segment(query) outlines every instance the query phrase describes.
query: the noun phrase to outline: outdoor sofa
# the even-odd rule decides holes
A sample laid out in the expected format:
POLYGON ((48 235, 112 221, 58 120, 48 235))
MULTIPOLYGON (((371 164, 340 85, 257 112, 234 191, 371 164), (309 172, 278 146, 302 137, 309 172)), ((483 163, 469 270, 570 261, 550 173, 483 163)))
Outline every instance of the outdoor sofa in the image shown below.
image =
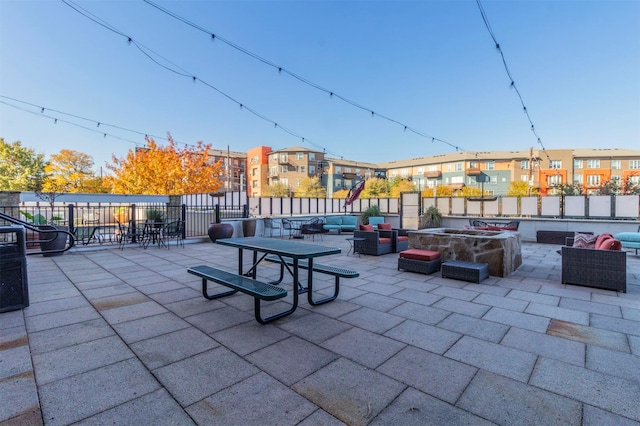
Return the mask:
POLYGON ((356 230, 358 225, 358 218, 355 216, 340 215, 338 216, 327 216, 323 225, 323 229, 329 232, 335 230, 337 230, 339 234, 343 231, 348 231, 352 232, 356 230))

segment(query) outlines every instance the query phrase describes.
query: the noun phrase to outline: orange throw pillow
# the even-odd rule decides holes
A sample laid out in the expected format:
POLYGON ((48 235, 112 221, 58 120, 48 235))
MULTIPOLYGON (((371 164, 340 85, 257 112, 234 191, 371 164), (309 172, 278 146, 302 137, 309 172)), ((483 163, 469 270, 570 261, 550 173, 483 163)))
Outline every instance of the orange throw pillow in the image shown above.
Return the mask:
POLYGON ((379 223, 377 226, 378 229, 381 230, 391 230, 392 228, 392 224, 390 223, 379 223))
POLYGON ((607 238, 603 240, 599 246, 596 246, 596 249, 605 250, 609 250, 620 251, 622 248, 621 242, 618 240, 614 238, 607 238))
POLYGON ((595 243, 595 248, 598 249, 604 240, 608 239, 612 239, 614 238, 611 234, 607 233, 605 233, 598 235, 598 236, 595 243))
POLYGON ((374 229, 373 230, 373 225, 368 224, 366 225, 359 225, 359 230, 364 231, 371 231, 371 233, 374 229))

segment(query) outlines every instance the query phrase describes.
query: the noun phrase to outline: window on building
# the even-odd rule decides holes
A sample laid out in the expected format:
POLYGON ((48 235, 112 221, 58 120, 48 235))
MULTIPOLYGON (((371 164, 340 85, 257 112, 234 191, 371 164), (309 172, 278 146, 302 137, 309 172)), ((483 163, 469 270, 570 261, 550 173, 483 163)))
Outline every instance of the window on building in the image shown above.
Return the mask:
POLYGON ((487 161, 486 163, 485 161, 485 166, 486 170, 494 170, 495 168, 495 161, 487 161))
POLYGON ((599 186, 601 181, 601 176, 599 175, 587 175, 587 184, 590 186, 599 186))
POLYGON ((406 178, 409 174, 408 170, 407 169, 403 169, 400 171, 401 177, 406 178))
POLYGON ((295 182, 295 186, 298 187, 300 186, 300 179, 296 179, 295 182))
POLYGON ((351 173, 351 168, 349 167, 345 167, 344 172, 347 173, 351 173))
POLYGON ((437 165, 430 165, 428 166, 427 167, 427 171, 438 171, 437 165))
POLYGON ((629 168, 632 169, 636 170, 640 169, 640 160, 630 160, 629 163, 629 168))
POLYGON ((301 152, 297 152, 296 155, 296 159, 299 160, 303 160, 304 158, 304 154, 301 152))
POLYGON ((636 175, 634 176, 630 176, 629 181, 631 184, 636 185, 640 185, 640 176, 636 175))
POLYGON ((579 159, 574 159, 573 164, 574 169, 582 169, 583 167, 583 160, 579 159))
POLYGON ((463 171, 463 164, 462 162, 459 162, 455 163, 455 171, 463 171))
POLYGON ((308 156, 308 160, 311 161, 315 161, 315 153, 309 153, 308 156))
POLYGON ((598 159, 588 159, 587 162, 587 168, 593 169, 600 168, 600 160, 598 159))
POLYGON ((253 180, 252 183, 252 188, 257 188, 258 186, 258 182, 257 180, 253 180))
POLYGON ((280 172, 283 173, 287 173, 288 171, 288 166, 281 166, 280 168, 280 172))
POLYGON ((278 174, 278 170, 277 166, 275 167, 271 167, 271 175, 276 175, 278 174))
POLYGON ((311 165, 309 167, 309 174, 314 175, 316 172, 316 167, 311 165))
POLYGON ((573 182, 578 184, 582 184, 583 182, 583 175, 581 174, 575 174, 573 177, 573 182))
POLYGON ((528 182, 529 180, 529 176, 527 175, 521 175, 520 178, 521 181, 524 182, 528 182))
POLYGON ((424 167, 420 167, 417 169, 417 173, 419 174, 423 174, 424 172, 424 167))
POLYGON ((455 176, 451 177, 451 183, 453 184, 460 183, 464 183, 464 177, 462 176, 455 176))
POLYGON ((611 160, 611 169, 614 170, 620 170, 621 168, 621 160, 611 160))
POLYGON ((479 165, 477 161, 470 161, 469 164, 469 168, 475 169, 480 167, 479 166, 479 165))
POLYGON ((551 160, 550 163, 550 168, 553 169, 560 169, 562 168, 562 164, 561 160, 551 160))
POLYGON ((280 161, 285 162, 289 161, 288 160, 288 155, 286 154, 281 154, 280 157, 280 161))
POLYGON ((499 178, 496 176, 491 176, 490 179, 490 184, 496 184, 498 183, 497 179, 499 178))
POLYGON ((341 174, 341 166, 335 166, 335 173, 337 174, 341 174))
POLYGON ((340 188, 344 187, 343 186, 343 182, 342 179, 335 179, 335 187, 340 188))
POLYGON ((302 165, 300 166, 298 166, 298 172, 301 173, 306 173, 306 166, 302 165))
POLYGON ((256 168, 252 168, 251 174, 253 175, 251 176, 257 176, 258 174, 258 169, 256 168))
POLYGON ((611 178, 611 183, 618 185, 622 184, 621 183, 621 176, 619 175, 612 175, 611 178))
POLYGON ((521 169, 526 170, 530 169, 529 160, 522 160, 521 163, 521 169))
POLYGON ((561 185, 562 183, 562 176, 560 175, 551 175, 553 176, 548 176, 547 182, 548 184, 548 186, 561 185))

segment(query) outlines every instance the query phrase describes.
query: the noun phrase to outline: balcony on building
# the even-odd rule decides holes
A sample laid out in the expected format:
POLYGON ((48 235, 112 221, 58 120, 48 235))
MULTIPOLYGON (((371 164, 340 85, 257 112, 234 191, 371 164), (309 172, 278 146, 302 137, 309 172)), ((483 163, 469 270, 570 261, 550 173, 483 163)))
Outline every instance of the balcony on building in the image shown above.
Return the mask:
POLYGON ((427 171, 423 173, 423 175, 425 178, 434 179, 438 179, 442 177, 442 173, 440 170, 437 170, 433 171, 427 171))
POLYGON ((481 174, 482 173, 479 167, 471 167, 466 169, 466 174, 469 176, 476 176, 481 174))

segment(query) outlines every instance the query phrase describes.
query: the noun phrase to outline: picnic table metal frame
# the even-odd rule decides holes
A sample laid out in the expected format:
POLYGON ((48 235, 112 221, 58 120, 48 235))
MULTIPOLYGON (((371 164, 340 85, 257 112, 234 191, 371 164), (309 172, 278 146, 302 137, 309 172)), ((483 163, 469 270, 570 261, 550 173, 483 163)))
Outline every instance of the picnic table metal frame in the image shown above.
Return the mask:
MULTIPOLYGON (((313 258, 341 253, 341 249, 296 241, 258 237, 246 237, 242 238, 216 239, 217 244, 238 248, 238 274, 255 279, 257 274, 257 265, 268 255, 276 255, 292 276, 294 286, 292 307, 281 316, 292 314, 297 308, 300 293, 306 291, 308 300, 311 305, 315 303, 312 298, 313 286, 313 258), (307 259, 308 263, 307 274, 307 289, 302 288, 299 279, 299 263, 300 259, 307 259), (252 265, 247 272, 243 272, 243 250, 249 250, 253 251, 252 265), (283 259, 283 257, 292 259, 293 266, 289 267, 283 259)), ((279 284, 283 278, 282 273, 280 279, 268 284, 279 284)))

